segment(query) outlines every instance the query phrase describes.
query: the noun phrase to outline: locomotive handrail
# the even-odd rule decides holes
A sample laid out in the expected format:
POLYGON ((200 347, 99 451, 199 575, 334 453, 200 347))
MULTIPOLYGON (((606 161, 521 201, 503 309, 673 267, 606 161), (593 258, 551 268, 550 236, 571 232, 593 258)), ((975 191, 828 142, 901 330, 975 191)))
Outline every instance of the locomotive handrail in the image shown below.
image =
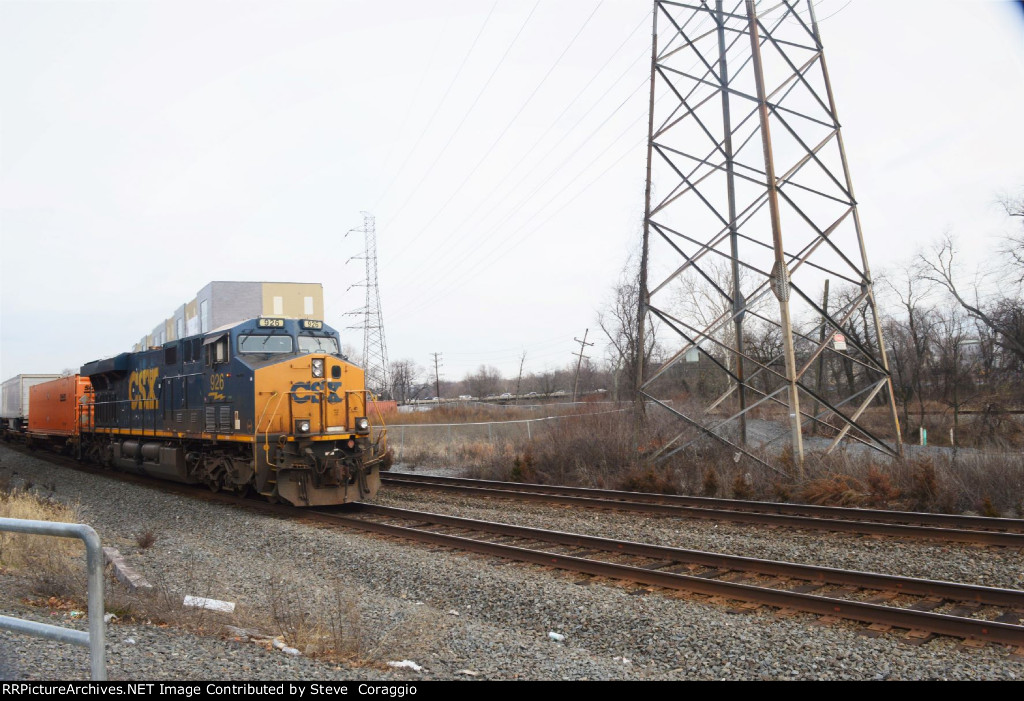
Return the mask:
POLYGON ((278 401, 268 421, 267 427, 264 433, 265 440, 263 448, 269 459, 269 431, 281 402, 286 394, 291 394, 290 392, 284 393, 274 391, 268 399, 264 411, 256 425, 256 431, 254 437, 258 443, 259 426, 262 422, 263 416, 275 396, 278 396, 278 401))
MULTIPOLYGON (((259 418, 256 423, 255 427, 254 438, 258 439, 258 435, 260 431, 260 426, 262 423, 263 419, 270 404, 274 397, 278 396, 279 392, 274 391, 268 399, 259 418)), ((268 427, 269 430, 269 424, 268 427)))

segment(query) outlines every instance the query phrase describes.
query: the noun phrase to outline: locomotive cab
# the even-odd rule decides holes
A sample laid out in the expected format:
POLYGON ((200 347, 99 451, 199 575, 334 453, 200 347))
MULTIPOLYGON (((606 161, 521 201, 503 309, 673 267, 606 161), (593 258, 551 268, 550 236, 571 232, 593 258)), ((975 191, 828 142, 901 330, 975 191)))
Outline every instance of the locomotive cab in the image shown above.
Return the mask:
MULTIPOLYGON (((320 321, 260 318, 251 329, 238 329, 236 346, 243 361, 253 368, 255 433, 258 472, 274 473, 276 495, 293 503, 313 503, 313 492, 330 500, 325 503, 336 503, 339 496, 376 492, 379 480, 367 413, 368 405, 363 371, 350 363, 341 353, 338 334, 320 321)), ((354 496, 342 500, 347 501, 362 497, 354 496)))

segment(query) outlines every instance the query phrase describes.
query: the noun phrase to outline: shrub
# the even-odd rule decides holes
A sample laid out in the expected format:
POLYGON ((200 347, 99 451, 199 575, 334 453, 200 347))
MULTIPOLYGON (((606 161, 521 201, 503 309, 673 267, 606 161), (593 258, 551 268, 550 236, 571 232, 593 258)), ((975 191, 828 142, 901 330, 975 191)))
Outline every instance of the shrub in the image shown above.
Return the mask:
POLYGON ((705 471, 702 486, 702 495, 708 497, 713 497, 718 494, 719 486, 719 481, 717 473, 713 468, 709 468, 705 471))
POLYGON ((737 473, 732 483, 733 498, 743 500, 749 500, 753 498, 754 492, 749 474, 744 473, 737 473))
POLYGON ((801 497, 808 503, 820 505, 847 506, 856 506, 864 501, 864 491, 862 485, 852 478, 845 475, 834 475, 827 477, 813 479, 804 486, 801 492, 801 497))
POLYGON ((670 470, 656 468, 652 466, 646 467, 636 467, 629 471, 616 485, 616 489, 627 491, 667 494, 679 494, 679 489, 673 474, 670 470))

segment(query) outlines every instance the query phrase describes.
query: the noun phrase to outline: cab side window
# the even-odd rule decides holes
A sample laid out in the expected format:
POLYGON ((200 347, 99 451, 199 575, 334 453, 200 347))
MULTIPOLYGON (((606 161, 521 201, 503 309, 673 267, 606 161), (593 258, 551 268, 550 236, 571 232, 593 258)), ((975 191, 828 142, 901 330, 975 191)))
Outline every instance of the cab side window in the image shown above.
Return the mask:
POLYGON ((228 336, 224 337, 207 346, 207 365, 212 366, 224 363, 229 360, 229 355, 228 336))

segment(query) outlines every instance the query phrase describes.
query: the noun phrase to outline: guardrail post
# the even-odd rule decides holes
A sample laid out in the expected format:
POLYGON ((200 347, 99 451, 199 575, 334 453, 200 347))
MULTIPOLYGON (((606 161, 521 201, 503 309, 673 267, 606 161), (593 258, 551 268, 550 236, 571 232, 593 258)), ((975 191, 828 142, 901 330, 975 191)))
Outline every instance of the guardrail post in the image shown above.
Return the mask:
POLYGON ((12 617, 0 616, 0 628, 13 631, 89 647, 91 676, 94 681, 106 681, 105 629, 104 614, 103 569, 104 560, 99 535, 89 525, 6 518, 0 518, 0 531, 27 534, 46 535, 81 539, 85 544, 87 555, 88 595, 88 633, 53 625, 28 621, 12 617))

